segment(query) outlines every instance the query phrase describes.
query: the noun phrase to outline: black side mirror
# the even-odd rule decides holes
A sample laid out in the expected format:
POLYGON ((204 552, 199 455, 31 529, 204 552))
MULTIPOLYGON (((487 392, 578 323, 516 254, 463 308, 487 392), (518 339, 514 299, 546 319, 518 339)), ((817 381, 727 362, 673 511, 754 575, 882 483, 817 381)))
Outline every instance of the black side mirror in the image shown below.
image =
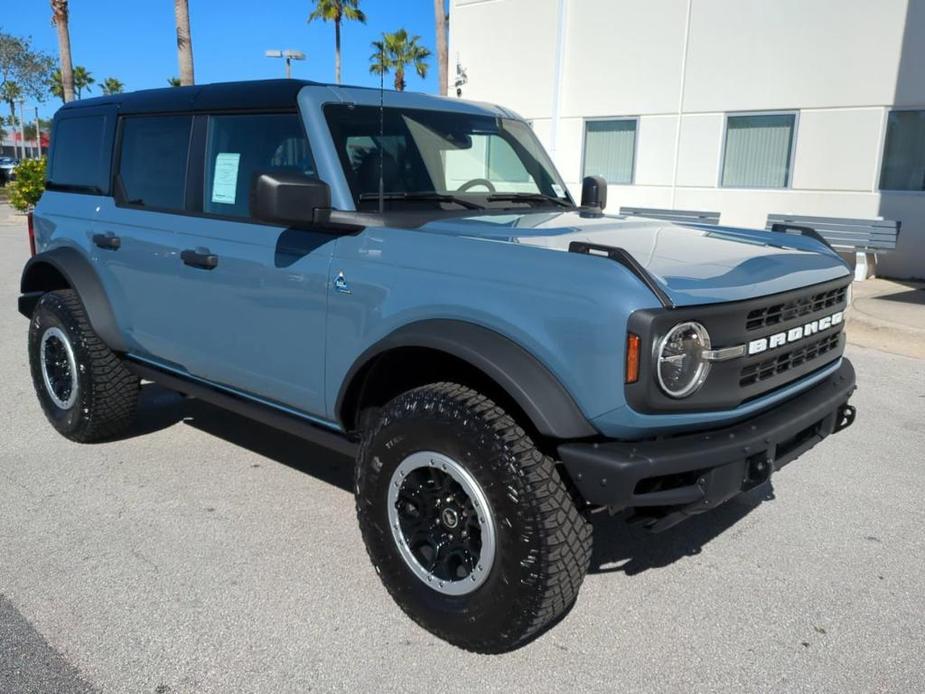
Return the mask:
POLYGON ((321 180, 298 173, 277 171, 256 174, 249 195, 249 206, 251 217, 262 222, 300 228, 323 226, 330 220, 331 209, 331 195, 329 186, 321 180))
POLYGON ((582 184, 581 207, 602 210, 606 207, 607 199, 607 182, 602 176, 589 176, 584 178, 582 184))

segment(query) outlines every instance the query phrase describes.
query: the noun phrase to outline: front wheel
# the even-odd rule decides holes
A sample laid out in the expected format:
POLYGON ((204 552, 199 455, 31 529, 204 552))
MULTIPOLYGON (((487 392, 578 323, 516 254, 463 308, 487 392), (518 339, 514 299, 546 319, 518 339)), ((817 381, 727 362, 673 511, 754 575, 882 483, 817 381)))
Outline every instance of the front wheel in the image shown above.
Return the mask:
POLYGON ((377 422, 365 432, 356 467, 357 513, 366 548, 386 588, 401 608, 428 631, 462 648, 487 653, 508 651, 527 642, 567 612, 575 600, 591 556, 591 526, 577 510, 551 458, 540 452, 516 421, 487 397, 458 384, 438 383, 401 394, 382 409, 377 422))

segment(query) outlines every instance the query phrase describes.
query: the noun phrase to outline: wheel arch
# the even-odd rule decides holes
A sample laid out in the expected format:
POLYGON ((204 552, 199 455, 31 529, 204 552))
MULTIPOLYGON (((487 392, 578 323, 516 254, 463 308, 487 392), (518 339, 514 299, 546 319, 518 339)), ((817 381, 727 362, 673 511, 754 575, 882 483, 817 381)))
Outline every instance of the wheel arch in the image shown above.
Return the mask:
POLYGON ((534 356, 512 340, 488 328, 458 320, 434 319, 417 322, 398 329, 370 347, 356 360, 345 377, 335 405, 335 416, 347 431, 355 430, 365 408, 380 406, 400 392, 436 381, 461 380, 492 398, 524 415, 538 434, 555 439, 576 439, 598 435, 563 384, 534 356))
POLYGON ((75 248, 60 247, 36 255, 29 260, 24 268, 21 276, 19 312, 30 318, 42 295, 50 291, 69 288, 75 291, 83 305, 93 329, 110 349, 120 352, 127 351, 127 346, 115 320, 115 316, 99 276, 86 256, 75 248))

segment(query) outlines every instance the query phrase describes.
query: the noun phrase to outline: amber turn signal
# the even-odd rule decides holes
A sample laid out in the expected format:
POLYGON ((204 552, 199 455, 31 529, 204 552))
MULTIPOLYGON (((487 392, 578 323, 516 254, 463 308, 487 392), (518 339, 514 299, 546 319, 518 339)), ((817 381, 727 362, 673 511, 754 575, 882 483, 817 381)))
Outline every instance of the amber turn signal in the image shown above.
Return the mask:
POLYGON ((629 384, 637 382, 639 377, 639 365, 640 339, 636 334, 629 333, 627 337, 626 354, 625 382, 629 384))

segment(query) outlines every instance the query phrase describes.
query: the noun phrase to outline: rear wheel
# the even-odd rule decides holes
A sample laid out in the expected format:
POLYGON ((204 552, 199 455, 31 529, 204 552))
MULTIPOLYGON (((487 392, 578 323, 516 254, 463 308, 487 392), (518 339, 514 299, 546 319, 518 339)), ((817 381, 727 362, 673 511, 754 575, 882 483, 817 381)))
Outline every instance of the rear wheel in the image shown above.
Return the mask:
POLYGON ((551 459, 539 451, 516 421, 488 398, 460 384, 438 383, 409 391, 387 404, 364 436, 356 471, 357 513, 366 548, 384 584, 401 609, 426 629, 461 648, 482 652, 503 652, 522 645, 565 614, 574 602, 588 566, 591 549, 591 527, 576 508, 551 459))
POLYGON ((126 369, 122 361, 105 345, 91 328, 82 304, 76 292, 68 289, 46 293, 38 303, 32 317, 29 334, 29 354, 33 384, 46 417, 59 433, 72 440, 80 442, 92 442, 111 438, 124 432, 132 423, 140 387, 140 380, 126 369))

